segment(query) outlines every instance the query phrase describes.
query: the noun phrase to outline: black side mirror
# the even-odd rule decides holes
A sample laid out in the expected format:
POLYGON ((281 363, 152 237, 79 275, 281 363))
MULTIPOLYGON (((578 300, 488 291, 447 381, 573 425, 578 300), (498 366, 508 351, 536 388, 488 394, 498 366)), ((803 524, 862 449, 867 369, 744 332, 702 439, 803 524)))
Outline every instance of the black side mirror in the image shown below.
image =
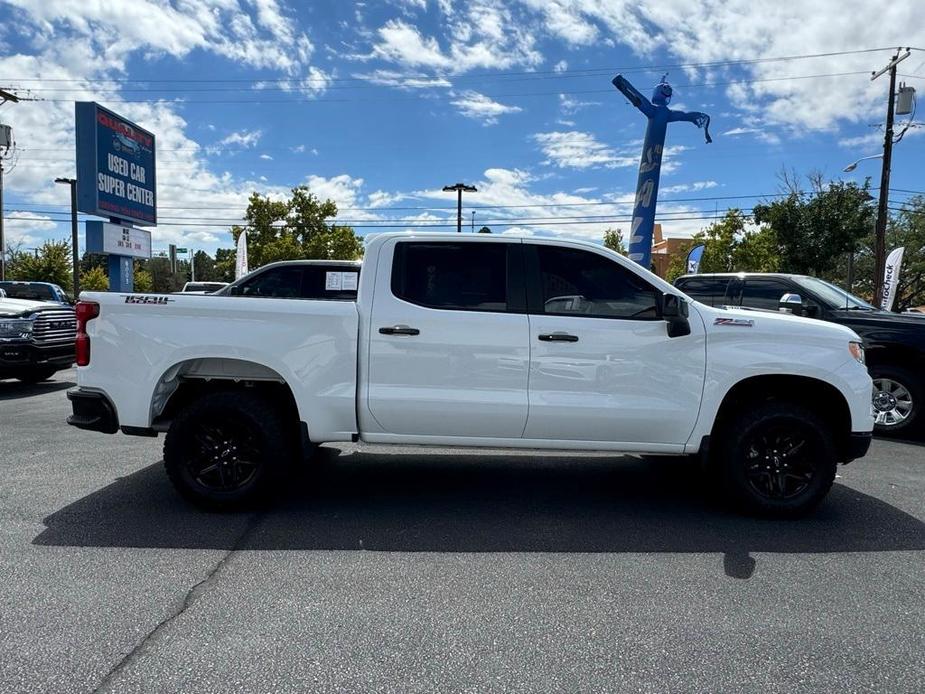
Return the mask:
POLYGON ((231 286, 229 290, 229 295, 234 296, 239 296, 242 294, 242 290, 241 286, 231 286))
POLYGON ((660 296, 659 307, 659 312, 661 316, 668 324, 668 336, 671 338, 689 335, 691 331, 688 319, 689 313, 689 307, 686 301, 678 295, 670 293, 666 293, 660 296))

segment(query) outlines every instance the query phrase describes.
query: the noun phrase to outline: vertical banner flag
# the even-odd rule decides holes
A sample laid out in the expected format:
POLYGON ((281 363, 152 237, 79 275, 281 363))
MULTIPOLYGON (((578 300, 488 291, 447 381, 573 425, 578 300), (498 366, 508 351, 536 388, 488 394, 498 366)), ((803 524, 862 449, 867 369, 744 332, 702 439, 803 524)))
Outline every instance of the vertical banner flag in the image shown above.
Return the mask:
POLYGON ((687 257, 686 270, 688 274, 698 274, 701 259, 705 249, 705 244, 699 244, 691 249, 687 257))
POLYGON ((672 88, 666 81, 667 74, 654 89, 651 102, 621 75, 617 75, 611 82, 647 119, 647 125, 638 175, 636 195, 629 241, 628 257, 648 270, 651 266, 651 251, 660 173, 668 124, 672 122, 689 122, 704 130, 707 144, 712 141, 709 132, 710 117, 706 113, 675 110, 667 108, 672 96, 672 88))
POLYGON ((881 304, 881 308, 887 311, 891 311, 895 301, 895 296, 897 292, 900 271, 904 251, 904 247, 898 247, 892 251, 887 258, 885 266, 881 304))
POLYGON ((236 252, 235 275, 236 280, 248 274, 248 267, 247 244, 246 231, 242 231, 238 239, 236 252))

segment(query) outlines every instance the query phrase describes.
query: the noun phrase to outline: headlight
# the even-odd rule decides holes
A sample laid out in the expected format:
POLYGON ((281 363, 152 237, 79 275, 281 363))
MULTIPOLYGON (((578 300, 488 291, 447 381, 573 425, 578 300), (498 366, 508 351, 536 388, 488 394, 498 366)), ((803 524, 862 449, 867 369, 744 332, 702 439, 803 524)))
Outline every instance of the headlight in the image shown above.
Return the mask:
POLYGON ((17 319, 19 320, 4 320, 0 319, 0 338, 27 338, 31 335, 33 328, 33 322, 30 320, 17 319))
POLYGON ((857 360, 861 364, 865 364, 865 355, 863 345, 859 342, 849 342, 848 347, 850 353, 853 358, 857 360))

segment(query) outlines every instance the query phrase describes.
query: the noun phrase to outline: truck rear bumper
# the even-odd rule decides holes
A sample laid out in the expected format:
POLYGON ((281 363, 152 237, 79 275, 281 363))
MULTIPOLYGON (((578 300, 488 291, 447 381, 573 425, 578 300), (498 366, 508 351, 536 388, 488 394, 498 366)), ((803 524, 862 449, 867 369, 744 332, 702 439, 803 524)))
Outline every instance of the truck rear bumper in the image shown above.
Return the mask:
POLYGON ((73 414, 67 418, 67 423, 81 429, 113 434, 119 430, 118 418, 115 409, 105 394, 95 391, 84 390, 78 387, 68 390, 67 397, 71 401, 73 414))

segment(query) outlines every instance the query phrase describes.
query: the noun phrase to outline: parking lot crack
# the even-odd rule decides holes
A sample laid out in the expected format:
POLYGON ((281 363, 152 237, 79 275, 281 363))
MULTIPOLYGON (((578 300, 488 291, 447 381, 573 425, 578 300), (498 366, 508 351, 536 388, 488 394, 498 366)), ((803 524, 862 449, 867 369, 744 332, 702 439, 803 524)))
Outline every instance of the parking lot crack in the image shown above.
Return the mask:
POLYGON ((177 601, 175 608, 152 628, 140 641, 111 668, 93 691, 93 694, 115 691, 114 684, 124 670, 154 647, 159 637, 171 624, 185 613, 209 588, 220 573, 229 563, 232 558, 245 544, 249 537, 263 519, 264 513, 256 513, 251 517, 231 548, 224 553, 200 581, 190 587, 181 600, 177 601))

